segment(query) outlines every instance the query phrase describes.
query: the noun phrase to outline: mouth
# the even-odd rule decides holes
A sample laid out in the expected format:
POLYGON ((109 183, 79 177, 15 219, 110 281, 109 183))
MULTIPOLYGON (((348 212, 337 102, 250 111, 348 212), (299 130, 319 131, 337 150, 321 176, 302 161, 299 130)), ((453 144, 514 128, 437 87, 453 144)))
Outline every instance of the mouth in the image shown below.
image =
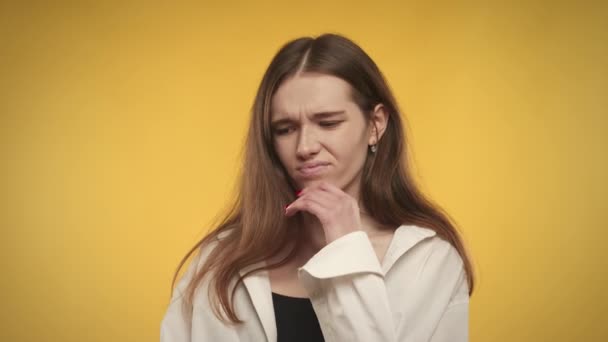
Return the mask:
POLYGON ((320 163, 311 166, 298 168, 298 171, 302 178, 313 178, 325 172, 329 169, 330 165, 327 163, 320 163))

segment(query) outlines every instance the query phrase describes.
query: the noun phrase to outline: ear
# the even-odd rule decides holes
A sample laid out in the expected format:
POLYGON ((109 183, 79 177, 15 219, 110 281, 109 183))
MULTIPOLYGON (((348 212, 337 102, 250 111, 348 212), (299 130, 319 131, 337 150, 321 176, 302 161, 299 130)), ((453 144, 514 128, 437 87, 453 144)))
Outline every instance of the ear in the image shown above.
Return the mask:
POLYGON ((370 134, 368 142, 369 145, 373 145, 378 143, 385 131, 388 123, 389 114, 382 103, 376 105, 373 111, 372 115, 370 119, 370 134))

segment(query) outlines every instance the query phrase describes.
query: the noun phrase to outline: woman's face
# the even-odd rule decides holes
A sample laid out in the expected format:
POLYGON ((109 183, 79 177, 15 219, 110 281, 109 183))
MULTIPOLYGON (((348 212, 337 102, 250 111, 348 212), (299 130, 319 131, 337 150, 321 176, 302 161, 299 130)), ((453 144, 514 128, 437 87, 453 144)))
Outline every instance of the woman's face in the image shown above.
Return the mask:
POLYGON ((345 81, 337 77, 321 74, 304 73, 284 81, 273 96, 271 104, 271 123, 273 132, 275 149, 284 167, 295 184, 301 189, 320 180, 328 181, 354 196, 358 197, 362 169, 367 153, 368 145, 376 141, 363 114, 351 98, 351 86, 345 81))

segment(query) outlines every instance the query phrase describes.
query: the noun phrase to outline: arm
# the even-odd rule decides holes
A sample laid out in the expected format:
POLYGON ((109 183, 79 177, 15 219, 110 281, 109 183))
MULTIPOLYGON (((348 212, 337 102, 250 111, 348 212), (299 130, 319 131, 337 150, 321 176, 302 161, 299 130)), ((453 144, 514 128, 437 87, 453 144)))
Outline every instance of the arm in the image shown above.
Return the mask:
MULTIPOLYGON (((198 286, 193 299, 193 307, 187 312, 182 309, 186 288, 192 279, 196 271, 200 270, 204 263, 208 258, 214 248, 218 245, 218 241, 216 240, 200 248, 198 254, 193 257, 186 271, 177 284, 174 290, 173 295, 161 324, 160 331, 160 342, 167 342, 213 341, 239 341, 236 330, 226 324, 217 318, 211 309, 208 295, 209 285, 209 277, 205 277, 202 282, 198 286)), ((221 239, 221 232, 218 240, 221 239)))
POLYGON ((468 316, 469 310, 468 299, 466 301, 451 303, 446 310, 443 315, 432 337, 431 342, 468 341, 468 316))
POLYGON ((193 306, 187 313, 183 308, 183 305, 186 288, 194 276, 196 271, 201 268, 213 249, 217 246, 218 241, 213 241, 203 247, 199 248, 198 252, 192 259, 183 275, 176 284, 168 307, 161 323, 160 332, 160 342, 188 342, 204 336, 207 338, 212 338, 214 333, 222 331, 221 326, 217 326, 217 320, 211 318, 210 310, 205 310, 209 306, 206 295, 207 282, 198 285, 197 293, 200 292, 204 295, 195 295, 193 306), (206 329, 202 333, 201 329, 206 329))
POLYGON ((191 313, 185 313, 182 309, 183 302, 182 298, 185 294, 185 289, 192 278, 196 267, 197 267, 200 255, 197 255, 190 263, 185 273, 179 280, 173 291, 172 297, 162 320, 160 330, 160 342, 185 342, 191 340, 191 319, 187 316, 191 313))
POLYGON ((327 341, 397 341, 395 328, 381 268, 376 255, 366 233, 361 231, 345 235, 329 244, 322 249, 307 262, 299 271, 299 276, 302 284, 308 291, 318 317, 321 328, 327 341))
POLYGON ((327 341, 442 341, 443 336, 448 335, 450 341, 466 341, 466 322, 463 318, 461 296, 449 305, 454 294, 457 281, 463 274, 461 263, 456 251, 445 241, 435 240, 409 256, 413 262, 409 268, 398 269, 390 276, 395 278, 400 287, 397 291, 402 291, 399 296, 390 296, 387 290, 383 273, 370 241, 364 232, 356 232, 345 235, 329 244, 315 255, 299 271, 300 280, 309 293, 319 319, 320 324, 327 341), (434 330, 436 336, 431 340, 434 330), (464 336, 463 340, 456 335, 464 336))
POLYGON ((436 342, 469 341, 469 289, 464 270, 462 268, 457 284, 456 290, 441 318, 437 326, 431 339, 431 342, 436 342))

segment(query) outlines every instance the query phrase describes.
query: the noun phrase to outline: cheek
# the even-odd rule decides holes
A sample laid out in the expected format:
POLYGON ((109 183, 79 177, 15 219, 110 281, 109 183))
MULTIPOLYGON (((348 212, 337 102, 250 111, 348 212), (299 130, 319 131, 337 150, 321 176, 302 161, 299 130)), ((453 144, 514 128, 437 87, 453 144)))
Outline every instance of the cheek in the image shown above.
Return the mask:
POLYGON ((332 140, 332 145, 337 154, 342 158, 351 159, 358 159, 360 154, 364 151, 367 145, 367 141, 365 138, 365 134, 361 134, 358 130, 346 130, 335 136, 332 140))
POLYGON ((286 141, 283 141, 279 142, 275 142, 274 145, 275 152, 281 162, 286 167, 289 163, 290 158, 290 154, 289 153, 290 149, 287 142, 286 141))
POLYGON ((344 137, 340 144, 338 145, 339 151, 339 158, 341 158, 345 168, 352 169, 358 169, 362 167, 364 163, 367 156, 367 140, 364 134, 360 134, 356 133, 352 133, 344 137))

